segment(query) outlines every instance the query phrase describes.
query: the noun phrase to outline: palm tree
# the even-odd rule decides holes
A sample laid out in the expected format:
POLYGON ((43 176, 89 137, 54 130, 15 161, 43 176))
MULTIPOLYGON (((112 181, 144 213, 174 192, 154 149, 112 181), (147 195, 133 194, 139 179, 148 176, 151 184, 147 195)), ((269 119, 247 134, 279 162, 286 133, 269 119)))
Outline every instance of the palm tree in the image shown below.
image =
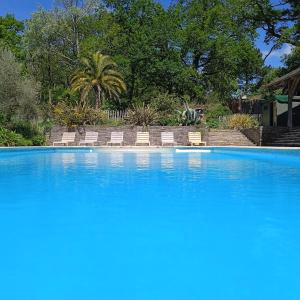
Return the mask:
POLYGON ((120 94, 126 91, 126 85, 121 74, 116 70, 117 64, 112 60, 110 56, 104 55, 99 52, 95 52, 91 57, 83 58, 82 60, 83 70, 76 72, 73 76, 71 80, 71 84, 72 90, 77 91, 81 91, 82 99, 85 99, 88 94, 93 90, 94 90, 96 98, 96 110, 100 107, 102 103, 102 95, 112 99, 119 99, 120 94))

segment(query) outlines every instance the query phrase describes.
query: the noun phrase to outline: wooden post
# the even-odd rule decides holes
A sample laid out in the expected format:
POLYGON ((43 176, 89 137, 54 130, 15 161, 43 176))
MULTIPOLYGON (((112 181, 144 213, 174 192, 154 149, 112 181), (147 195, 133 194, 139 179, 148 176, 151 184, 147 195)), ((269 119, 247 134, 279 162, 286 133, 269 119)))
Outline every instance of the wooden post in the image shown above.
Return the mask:
POLYGON ((293 126, 293 113, 292 109, 293 101, 293 92, 294 94, 293 87, 293 80, 291 79, 289 79, 288 84, 288 119, 287 126, 288 128, 292 128, 293 126))
POLYGON ((297 78, 288 80, 288 124, 288 128, 292 128, 293 126, 293 106, 292 108, 293 102, 293 98, 297 89, 300 79, 300 77, 297 78))

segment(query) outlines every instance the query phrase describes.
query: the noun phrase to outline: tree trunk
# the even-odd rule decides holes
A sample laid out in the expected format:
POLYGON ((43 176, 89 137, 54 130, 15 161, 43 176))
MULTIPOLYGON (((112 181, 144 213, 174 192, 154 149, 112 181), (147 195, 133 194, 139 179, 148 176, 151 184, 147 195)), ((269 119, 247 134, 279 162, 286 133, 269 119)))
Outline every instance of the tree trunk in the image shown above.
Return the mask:
POLYGON ((98 109, 100 108, 102 103, 101 102, 101 90, 100 86, 96 86, 95 90, 96 96, 96 107, 94 108, 98 109))
POLYGON ((198 53, 194 55, 193 60, 193 65, 195 70, 198 71, 199 67, 199 66, 201 55, 202 54, 198 53))
POLYGON ((130 101, 133 99, 135 86, 135 79, 136 81, 135 74, 135 69, 136 69, 134 65, 131 65, 131 86, 129 90, 129 97, 130 101))

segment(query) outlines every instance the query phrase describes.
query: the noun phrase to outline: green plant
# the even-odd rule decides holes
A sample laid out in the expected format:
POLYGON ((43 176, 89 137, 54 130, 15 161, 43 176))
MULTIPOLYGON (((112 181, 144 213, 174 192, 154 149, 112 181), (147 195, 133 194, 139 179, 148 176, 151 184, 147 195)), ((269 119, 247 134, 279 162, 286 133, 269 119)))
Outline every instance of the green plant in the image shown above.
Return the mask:
POLYGON ((173 114, 175 109, 180 107, 180 100, 176 95, 167 93, 158 93, 158 94, 154 96, 151 100, 151 106, 156 109, 159 113, 168 114, 173 114))
POLYGON ((95 52, 91 57, 83 58, 82 60, 83 70, 78 72, 73 75, 71 82, 72 90, 75 91, 81 91, 83 100, 91 91, 95 91, 96 101, 96 110, 100 107, 102 103, 102 98, 104 95, 109 98, 116 98, 118 99, 121 93, 126 91, 126 86, 123 80, 122 76, 116 69, 117 65, 109 56, 101 54, 100 52, 95 52))
POLYGON ((219 128, 222 122, 219 121, 219 119, 209 119, 206 121, 206 125, 210 128, 219 128))
POLYGON ((253 116, 245 114, 234 114, 228 118, 227 123, 228 128, 235 129, 241 129, 256 128, 259 126, 259 122, 253 116))
POLYGON ((10 130, 3 128, 0 127, 0 146, 31 146, 32 144, 33 143, 29 140, 23 137, 22 135, 10 130))
POLYGON ((143 103, 142 105, 136 105, 132 108, 134 109, 129 110, 128 115, 126 118, 126 122, 132 125, 143 126, 145 127, 157 123, 158 119, 158 115, 156 110, 148 105, 147 106, 143 103))
POLYGON ((35 136, 39 134, 39 128, 35 125, 34 125, 30 122, 26 121, 22 121, 18 120, 13 122, 8 126, 10 130, 15 131, 15 132, 20 134, 27 139, 31 139, 35 136))
POLYGON ((38 135, 37 135, 32 138, 32 142, 33 146, 41 146, 45 144, 46 139, 44 135, 40 134, 38 135))
POLYGON ((162 126, 177 126, 181 124, 178 117, 178 114, 177 114, 173 112, 173 114, 168 114, 166 115, 159 112, 158 113, 158 119, 157 123, 162 126))
POLYGON ((208 105, 206 114, 206 118, 209 119, 215 119, 224 116, 229 115, 232 113, 230 109, 226 106, 225 106, 221 103, 213 103, 215 104, 208 105))
POLYGON ((196 125, 200 124, 201 120, 201 114, 197 111, 194 109, 189 108, 188 104, 186 102, 184 103, 185 109, 186 110, 180 111, 178 109, 179 118, 179 122, 183 125, 185 126, 196 125))
POLYGON ((179 125, 178 116, 177 112, 176 114, 176 109, 177 109, 181 106, 180 104, 180 100, 176 95, 167 93, 157 93, 151 100, 151 107, 152 107, 157 111, 158 115, 158 124, 162 126, 171 125, 179 125))
POLYGON ((75 107, 69 105, 62 101, 53 107, 53 116, 56 123, 70 128, 78 126, 87 125, 93 125, 100 124, 104 118, 104 116, 102 112, 98 110, 92 108, 79 105, 73 106, 75 107))
POLYGON ((208 105, 208 106, 206 110, 207 111, 205 115, 206 125, 211 128, 217 128, 221 126, 222 125, 222 121, 220 121, 220 118, 227 116, 231 114, 231 110, 226 106, 225 106, 221 103, 215 103, 208 105))

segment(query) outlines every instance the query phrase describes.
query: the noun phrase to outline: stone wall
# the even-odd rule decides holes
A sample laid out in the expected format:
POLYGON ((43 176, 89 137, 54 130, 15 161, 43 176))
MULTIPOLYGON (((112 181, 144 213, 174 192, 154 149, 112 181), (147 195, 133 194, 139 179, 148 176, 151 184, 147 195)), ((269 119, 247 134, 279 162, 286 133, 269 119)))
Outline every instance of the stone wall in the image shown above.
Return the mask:
POLYGON ((261 144, 261 129, 262 127, 258 128, 246 129, 242 129, 241 132, 253 143, 258 146, 262 145, 261 144))
MULTIPOLYGON (((188 132, 193 131, 201 131, 203 141, 206 141, 207 145, 214 146, 253 146, 254 144, 240 132, 237 130, 209 130, 204 128, 200 129, 195 126, 151 126, 146 129, 150 134, 150 145, 157 146, 161 145, 161 132, 166 131, 174 132, 174 138, 178 145, 188 145, 188 132)), ((143 131, 143 128, 139 126, 127 126, 119 126, 115 127, 111 126, 87 126, 76 129, 76 145, 80 139, 84 139, 85 131, 97 131, 99 135, 98 139, 99 141, 98 146, 105 146, 110 139, 112 131, 124 131, 124 144, 128 146, 134 145, 136 140, 136 131, 143 131)), ((52 145, 53 141, 60 141, 64 131, 68 131, 66 127, 56 126, 52 130, 49 138, 48 145, 52 145)))
POLYGON ((254 146, 254 144, 243 134, 239 131, 238 130, 226 129, 212 129, 209 131, 208 138, 208 145, 215 146, 254 146))
POLYGON ((288 132, 288 128, 284 127, 275 127, 261 126, 261 127, 254 129, 244 129, 240 131, 250 140, 256 145, 261 146, 269 145, 273 143, 271 142, 284 133, 288 132))
MULTIPOLYGON (((188 139, 187 141, 189 131, 202 131, 202 138, 204 141, 208 141, 208 133, 206 129, 200 129, 194 126, 151 126, 143 130, 143 127, 139 126, 131 126, 126 126, 87 126, 76 129, 76 142, 79 142, 80 139, 84 139, 85 131, 95 131, 99 133, 98 139, 99 141, 98 145, 101 146, 106 145, 110 139, 112 131, 124 131, 124 145, 134 145, 136 140, 136 135, 137 131, 149 131, 150 135, 150 145, 161 145, 161 132, 166 131, 170 131, 174 132, 174 138, 178 145, 187 145, 188 139)), ((52 145, 53 141, 57 141, 61 140, 62 135, 64 131, 68 131, 67 127, 56 126, 52 128, 48 144, 52 145)))
MULTIPOLYGON (((214 146, 251 146, 256 145, 260 146, 271 145, 272 141, 284 133, 288 132, 288 128, 284 127, 261 127, 256 129, 232 130, 212 129, 210 130, 193 126, 151 126, 146 129, 150 134, 150 141, 151 145, 161 145, 161 132, 166 131, 170 131, 174 132, 174 138, 178 145, 187 145, 188 131, 202 131, 202 139, 207 142, 207 145, 214 146)), ((143 127, 139 126, 128 126, 87 126, 76 129, 76 144, 80 139, 84 139, 85 131, 95 131, 99 132, 99 146, 106 145, 110 138, 112 131, 124 131, 124 141, 125 145, 134 145, 135 143, 137 131, 143 131, 143 127)), ((64 131, 68 131, 67 127, 56 126, 52 128, 48 141, 48 145, 52 145, 53 141, 60 141, 64 131)))
POLYGON ((261 128, 261 145, 263 146, 272 144, 273 140, 280 136, 284 133, 288 132, 290 130, 286 127, 267 127, 265 126, 261 128))

